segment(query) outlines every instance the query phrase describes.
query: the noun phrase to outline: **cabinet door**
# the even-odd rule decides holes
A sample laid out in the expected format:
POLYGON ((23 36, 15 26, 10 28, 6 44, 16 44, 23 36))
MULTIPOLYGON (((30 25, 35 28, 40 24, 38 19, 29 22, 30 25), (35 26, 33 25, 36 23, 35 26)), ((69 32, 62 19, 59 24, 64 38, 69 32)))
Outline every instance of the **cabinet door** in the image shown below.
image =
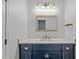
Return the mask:
POLYGON ((33 59, 61 59, 61 53, 59 52, 34 52, 33 55, 33 59))
POLYGON ((20 59, 31 59, 32 46, 33 45, 27 44, 22 44, 20 45, 19 46, 19 50, 20 48, 19 53, 20 51, 20 57, 19 55, 20 59))
POLYGON ((63 55, 63 59, 73 59, 73 53, 64 52, 63 55))
POLYGON ((74 45, 70 44, 63 44, 62 47, 62 53, 63 51, 62 55, 63 59, 74 59, 74 45))
POLYGON ((31 59, 31 52, 21 52, 21 57, 20 55, 21 59, 31 59))

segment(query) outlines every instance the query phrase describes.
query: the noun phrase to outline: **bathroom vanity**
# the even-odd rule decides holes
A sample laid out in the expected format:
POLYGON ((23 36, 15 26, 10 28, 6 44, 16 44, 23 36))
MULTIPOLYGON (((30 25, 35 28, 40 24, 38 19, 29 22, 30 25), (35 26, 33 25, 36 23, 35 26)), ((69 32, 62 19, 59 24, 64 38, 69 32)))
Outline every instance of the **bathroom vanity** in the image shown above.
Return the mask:
POLYGON ((75 59, 75 55, 74 51, 75 53, 75 48, 74 44, 20 44, 19 47, 20 54, 18 55, 20 55, 20 59, 75 59))
POLYGON ((75 44, 74 44, 74 40, 73 43, 71 43, 73 41, 68 42, 64 40, 60 40, 57 42, 56 40, 50 40, 50 41, 42 40, 41 42, 40 40, 25 40, 25 41, 23 40, 23 41, 21 40, 19 45, 19 59, 75 59, 75 44), (60 42, 58 43, 58 42, 60 42), (24 41, 24 42, 23 41, 24 41))

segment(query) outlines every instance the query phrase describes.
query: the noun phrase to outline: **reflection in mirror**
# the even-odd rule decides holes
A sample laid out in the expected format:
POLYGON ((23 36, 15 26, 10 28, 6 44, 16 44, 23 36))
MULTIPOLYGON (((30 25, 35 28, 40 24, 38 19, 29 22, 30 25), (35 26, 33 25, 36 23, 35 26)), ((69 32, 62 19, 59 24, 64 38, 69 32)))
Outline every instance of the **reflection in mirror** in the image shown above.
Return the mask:
POLYGON ((46 27, 46 20, 38 20, 38 30, 40 31, 41 30, 45 30, 46 29, 45 25, 46 27))
POLYGON ((37 30, 38 31, 56 31, 57 29, 57 16, 36 16, 37 25, 36 23, 37 27, 36 26, 37 30))

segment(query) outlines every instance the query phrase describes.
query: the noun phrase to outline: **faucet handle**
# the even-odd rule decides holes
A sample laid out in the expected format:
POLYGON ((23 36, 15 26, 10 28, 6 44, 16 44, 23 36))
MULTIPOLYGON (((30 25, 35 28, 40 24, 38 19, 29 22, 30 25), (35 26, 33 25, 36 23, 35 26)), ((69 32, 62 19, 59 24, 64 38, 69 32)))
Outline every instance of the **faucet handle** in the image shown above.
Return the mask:
POLYGON ((47 38, 50 39, 50 37, 47 38))
POLYGON ((42 39, 50 39, 50 37, 49 37, 45 35, 45 36, 42 37, 42 39))
POLYGON ((47 36, 45 34, 45 39, 47 39, 47 36))

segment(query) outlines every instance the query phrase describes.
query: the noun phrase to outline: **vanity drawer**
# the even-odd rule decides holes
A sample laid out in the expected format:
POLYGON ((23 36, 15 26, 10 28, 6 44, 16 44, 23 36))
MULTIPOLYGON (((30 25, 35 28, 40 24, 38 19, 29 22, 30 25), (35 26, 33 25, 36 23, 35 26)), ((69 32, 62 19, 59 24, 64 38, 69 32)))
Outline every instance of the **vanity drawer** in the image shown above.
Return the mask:
POLYGON ((33 55, 33 59, 61 59, 61 52, 34 52, 33 55))
POLYGON ((20 50, 23 51, 31 51, 32 49, 32 45, 30 44, 20 44, 20 50))
POLYGON ((63 44, 62 47, 62 51, 66 51, 64 52, 69 51, 70 52, 71 50, 72 52, 74 47, 73 44, 63 44))
POLYGON ((61 45, 53 44, 34 44, 33 46, 33 50, 61 50, 61 45))

